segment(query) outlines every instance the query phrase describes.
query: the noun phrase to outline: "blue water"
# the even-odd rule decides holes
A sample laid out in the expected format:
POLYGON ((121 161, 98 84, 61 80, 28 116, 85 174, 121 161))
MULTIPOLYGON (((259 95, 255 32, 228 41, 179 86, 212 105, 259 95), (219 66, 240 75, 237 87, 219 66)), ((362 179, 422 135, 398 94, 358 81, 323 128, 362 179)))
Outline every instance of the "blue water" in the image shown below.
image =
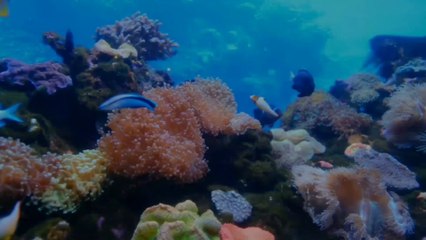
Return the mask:
POLYGON ((137 11, 145 13, 151 18, 158 19, 163 23, 161 31, 167 33, 180 45, 177 55, 166 61, 149 63, 156 68, 170 68, 172 77, 178 82, 192 78, 197 75, 222 78, 234 91, 241 110, 251 112, 254 107, 247 96, 254 94, 264 96, 271 102, 283 108, 296 98, 296 92, 291 89, 289 72, 304 68, 309 69, 315 77, 318 88, 326 89, 337 79, 343 79, 359 71, 368 52, 368 39, 379 34, 424 35, 424 22, 426 2, 422 0, 358 0, 344 1, 324 0, 320 1, 312 0, 155 0, 144 1, 130 0, 69 0, 65 1, 51 0, 13 0, 10 4, 10 17, 0 19, 0 58, 11 57, 30 63, 58 59, 50 48, 41 43, 41 33, 48 31, 63 33, 68 29, 73 31, 76 44, 92 48, 94 41, 94 34, 97 27, 112 23, 137 11))

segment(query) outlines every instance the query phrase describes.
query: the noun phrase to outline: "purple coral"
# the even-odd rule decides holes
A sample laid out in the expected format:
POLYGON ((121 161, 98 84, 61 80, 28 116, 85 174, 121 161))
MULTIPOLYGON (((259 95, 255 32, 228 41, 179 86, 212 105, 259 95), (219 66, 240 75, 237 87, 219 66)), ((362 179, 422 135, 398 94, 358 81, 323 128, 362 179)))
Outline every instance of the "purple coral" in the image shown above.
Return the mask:
POLYGON ((145 15, 143 15, 139 12, 137 12, 131 16, 118 21, 114 24, 105 26, 97 29, 95 37, 96 41, 103 39, 109 43, 112 47, 117 48, 124 43, 128 43, 135 47, 139 55, 145 60, 154 60, 165 59, 172 56, 176 53, 176 48, 178 44, 169 39, 167 34, 161 33, 159 29, 161 25, 159 21, 150 19, 145 15))
POLYGON ((211 192, 211 198, 217 210, 221 213, 231 213, 235 222, 242 222, 247 219, 251 215, 252 209, 252 205, 240 194, 234 191, 230 191, 226 192, 219 190, 215 190, 211 192))
POLYGON ((51 62, 32 64, 28 64, 12 59, 2 59, 0 62, 0 84, 12 87, 16 87, 26 89, 44 89, 50 95, 55 93, 58 89, 62 89, 72 85, 72 79, 63 73, 63 69, 61 65, 57 63, 51 62))
POLYGON ((384 182, 386 186, 395 188, 400 189, 411 189, 419 187, 419 183, 416 181, 416 174, 409 169, 389 154, 385 153, 381 153, 376 151, 372 149, 361 149, 355 152, 354 161, 363 168, 376 170, 380 172, 384 182))

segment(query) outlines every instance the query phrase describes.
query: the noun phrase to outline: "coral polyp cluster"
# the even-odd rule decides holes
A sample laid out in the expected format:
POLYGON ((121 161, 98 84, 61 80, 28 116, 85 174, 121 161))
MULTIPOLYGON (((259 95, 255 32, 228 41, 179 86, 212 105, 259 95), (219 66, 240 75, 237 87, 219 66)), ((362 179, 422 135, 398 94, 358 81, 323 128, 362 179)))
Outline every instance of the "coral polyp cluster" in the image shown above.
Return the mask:
POLYGON ((10 138, 6 138, 0 137, 0 193, 1 199, 19 199, 35 192, 36 193, 42 192, 48 187, 50 180, 47 174, 45 165, 43 163, 37 156, 32 148, 18 140, 14 140, 10 138))
POLYGON ((334 233, 347 239, 367 239, 371 238, 386 239, 402 239, 404 235, 413 231, 414 223, 408 211, 407 205, 394 193, 387 191, 385 186, 382 181, 380 173, 373 170, 360 169, 337 168, 327 172, 323 170, 304 165, 293 167, 292 171, 294 178, 294 183, 304 199, 304 208, 309 214, 315 223, 322 229, 327 229, 334 233))
POLYGON ((110 133, 100 139, 99 144, 100 148, 111 160, 108 168, 111 173, 132 177, 147 175, 185 182, 193 182, 203 177, 207 172, 208 168, 203 156, 206 149, 202 133, 210 133, 216 135, 220 133, 226 133, 239 134, 243 133, 248 129, 259 129, 260 125, 257 121, 247 116, 240 121, 240 116, 236 114, 236 105, 229 88, 219 81, 199 80, 174 88, 159 88, 148 91, 144 94, 158 103, 158 106, 153 113, 146 109, 124 110, 111 115, 108 125, 111 129, 110 133), (238 123, 232 122, 234 115, 239 118, 238 123))
POLYGON ((67 154, 59 155, 50 153, 43 156, 42 160, 44 165, 50 167, 49 171, 52 175, 50 179, 50 183, 44 191, 33 195, 32 199, 37 202, 41 203, 41 207, 46 209, 50 212, 62 211, 63 213, 75 212, 79 206, 82 200, 94 199, 102 193, 107 177, 107 158, 98 150, 86 150, 76 154, 67 154))
POLYGON ((106 179, 106 170, 107 162, 105 156, 97 150, 87 150, 77 154, 64 154, 60 155, 51 153, 47 153, 41 156, 36 155, 33 149, 17 140, 0 138, 0 196, 2 200, 15 200, 20 199, 26 196, 30 196, 35 203, 41 203, 40 208, 45 208, 49 212, 59 211, 66 213, 75 211, 83 200, 93 199, 101 193, 106 179))
POLYGON ((315 129, 322 128, 327 128, 331 130, 330 132, 334 133, 340 136, 347 137, 355 133, 359 133, 370 125, 372 121, 371 117, 365 114, 359 113, 348 105, 338 100, 329 94, 324 92, 316 92, 308 97, 299 98, 296 102, 289 106, 283 116, 283 120, 286 128, 298 128, 315 131, 315 129))

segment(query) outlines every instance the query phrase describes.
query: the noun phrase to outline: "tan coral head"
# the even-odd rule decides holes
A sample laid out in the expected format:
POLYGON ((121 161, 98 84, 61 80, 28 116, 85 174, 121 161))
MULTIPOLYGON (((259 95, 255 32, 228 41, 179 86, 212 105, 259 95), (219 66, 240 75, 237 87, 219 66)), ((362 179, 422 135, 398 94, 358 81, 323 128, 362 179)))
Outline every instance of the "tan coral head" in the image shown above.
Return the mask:
POLYGON ((279 116, 270 106, 263 97, 262 97, 255 95, 251 95, 250 98, 255 104, 259 109, 275 117, 279 117, 279 116))
POLYGON ((96 50, 102 53, 112 56, 119 56, 123 58, 136 57, 138 56, 137 50, 131 45, 127 43, 124 43, 121 45, 116 49, 112 48, 108 42, 102 39, 99 40, 99 41, 95 43, 95 50, 96 50))

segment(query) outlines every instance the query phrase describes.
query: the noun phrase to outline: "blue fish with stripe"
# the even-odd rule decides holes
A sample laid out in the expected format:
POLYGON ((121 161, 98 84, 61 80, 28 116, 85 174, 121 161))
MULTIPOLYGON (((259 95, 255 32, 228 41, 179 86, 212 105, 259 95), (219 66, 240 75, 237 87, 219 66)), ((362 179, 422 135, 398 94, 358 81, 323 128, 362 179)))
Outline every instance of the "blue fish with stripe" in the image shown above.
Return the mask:
POLYGON ((114 96, 110 98, 104 102, 99 106, 99 109, 103 111, 109 111, 122 109, 129 108, 146 108, 150 110, 150 111, 154 111, 157 106, 157 103, 137 93, 128 93, 124 94, 121 94, 114 96))

